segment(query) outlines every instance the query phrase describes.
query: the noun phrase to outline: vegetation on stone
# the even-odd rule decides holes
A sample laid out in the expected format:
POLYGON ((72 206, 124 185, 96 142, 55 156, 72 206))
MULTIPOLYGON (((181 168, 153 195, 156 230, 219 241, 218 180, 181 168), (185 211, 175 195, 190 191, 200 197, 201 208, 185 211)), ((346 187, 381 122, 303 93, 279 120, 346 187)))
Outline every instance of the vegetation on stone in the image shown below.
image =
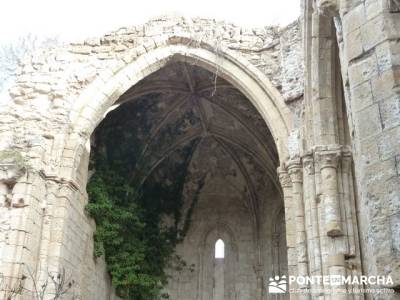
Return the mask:
POLYGON ((186 265, 174 252, 176 244, 183 239, 184 235, 188 228, 190 216, 186 216, 182 231, 178 226, 181 220, 182 192, 187 166, 193 148, 192 144, 182 150, 185 158, 182 164, 170 170, 171 174, 175 179, 174 183, 161 182, 144 171, 141 144, 138 139, 140 135, 138 127, 125 116, 129 111, 129 105, 113 112, 111 117, 105 120, 96 134, 96 146, 92 155, 92 167, 96 170, 87 187, 90 201, 86 208, 88 212, 96 222, 94 256, 99 257, 104 255, 113 284, 116 288, 117 294, 124 299, 147 300, 160 298, 162 288, 167 282, 168 278, 166 268, 180 268, 186 265), (173 219, 172 225, 162 221, 164 217, 173 219))

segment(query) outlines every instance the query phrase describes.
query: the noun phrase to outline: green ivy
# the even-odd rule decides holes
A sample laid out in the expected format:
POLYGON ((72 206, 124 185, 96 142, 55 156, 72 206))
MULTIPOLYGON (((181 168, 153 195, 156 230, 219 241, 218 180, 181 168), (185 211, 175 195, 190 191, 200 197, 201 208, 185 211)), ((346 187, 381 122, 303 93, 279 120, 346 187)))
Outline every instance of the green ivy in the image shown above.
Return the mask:
MULTIPOLYGON (((160 176, 154 176, 141 169, 141 162, 150 159, 142 157, 142 138, 148 129, 141 127, 128 116, 132 112, 132 107, 122 105, 120 109, 112 112, 109 118, 104 121, 96 133, 96 147, 92 150, 91 165, 95 172, 88 184, 87 188, 89 200, 86 210, 96 223, 94 254, 96 258, 104 255, 106 263, 118 296, 124 299, 145 300, 168 298, 168 295, 160 293, 168 280, 168 276, 165 270, 175 262, 176 267, 180 268, 186 264, 174 253, 175 247, 183 238, 188 229, 192 207, 185 217, 183 230, 178 230, 178 225, 181 221, 182 191, 188 165, 197 142, 195 141, 178 150, 180 159, 178 164, 173 159, 166 159, 159 167, 168 171, 168 176, 174 180, 160 180, 160 176), (166 215, 175 221, 167 227, 162 220, 166 215)), ((169 130, 178 130, 176 127, 169 130)), ((168 134, 173 135, 173 131, 168 134)))

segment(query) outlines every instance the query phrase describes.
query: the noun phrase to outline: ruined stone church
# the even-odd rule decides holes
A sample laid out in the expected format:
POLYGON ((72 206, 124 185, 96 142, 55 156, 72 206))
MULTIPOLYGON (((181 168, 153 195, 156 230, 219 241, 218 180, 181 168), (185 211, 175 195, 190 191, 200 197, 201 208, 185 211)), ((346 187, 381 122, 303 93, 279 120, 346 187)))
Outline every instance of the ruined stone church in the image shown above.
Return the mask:
POLYGON ((170 279, 164 289, 172 300, 352 299, 400 299, 400 4, 398 0, 303 0, 299 20, 283 28, 271 26, 250 29, 217 20, 171 16, 156 18, 143 25, 123 28, 100 37, 32 53, 19 68, 15 83, 8 91, 9 97, 0 110, 0 299, 13 299, 8 290, 17 285, 15 299, 68 299, 73 290, 75 299, 92 300, 121 299, 115 291, 105 257, 93 257, 96 222, 84 211, 89 199, 86 187, 94 171, 90 169, 91 153, 105 142, 97 135, 106 125, 115 147, 130 135, 141 150, 141 159, 131 171, 143 174, 144 180, 174 184, 175 165, 184 166, 181 213, 191 212, 191 220, 185 236, 175 249, 191 268, 169 271, 170 279), (383 276, 392 278, 389 284, 341 283, 330 286, 324 281, 317 284, 299 280, 284 287, 285 293, 274 293, 269 284, 274 278, 337 276, 383 276), (48 282, 48 272, 61 269, 74 279, 74 287, 62 297, 56 298, 54 289, 48 289, 41 298, 32 297, 36 285, 48 282))

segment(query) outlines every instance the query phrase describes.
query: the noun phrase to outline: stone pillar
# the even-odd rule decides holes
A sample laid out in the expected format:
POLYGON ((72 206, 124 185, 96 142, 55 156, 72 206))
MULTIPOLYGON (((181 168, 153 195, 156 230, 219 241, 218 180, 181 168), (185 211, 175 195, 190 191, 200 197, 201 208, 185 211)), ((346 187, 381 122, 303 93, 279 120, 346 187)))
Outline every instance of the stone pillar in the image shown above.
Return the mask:
POLYGON ((400 166, 399 161, 400 155, 399 88, 400 78, 398 57, 400 53, 399 41, 400 33, 399 0, 388 1, 370 1, 354 3, 347 11, 340 11, 340 18, 343 34, 343 41, 340 46, 341 52, 341 63, 343 78, 348 90, 346 101, 348 105, 348 112, 352 119, 350 127, 356 174, 359 214, 358 224, 360 229, 361 245, 363 252, 364 275, 390 274, 398 290, 400 286, 400 230, 398 225, 400 221, 399 197, 400 193, 400 166))
MULTIPOLYGON (((331 278, 337 276, 346 276, 345 261, 345 257, 343 253, 338 253, 328 257, 329 274, 331 278)), ((327 299, 336 300, 345 300, 349 298, 347 294, 343 292, 345 291, 346 286, 341 284, 336 284, 338 285, 331 285, 330 287, 330 291, 331 293, 329 298, 327 299)))
POLYGON ((292 184, 287 170, 284 166, 278 167, 278 172, 279 178, 283 192, 285 213, 286 236, 287 244, 287 253, 288 271, 288 275, 297 275, 297 266, 296 243, 296 232, 295 230, 296 226, 294 216, 294 208, 292 200, 292 184))
POLYGON ((274 232, 272 235, 272 252, 273 260, 272 264, 273 270, 273 275, 286 275, 284 274, 280 274, 280 270, 279 251, 279 240, 280 236, 278 232, 274 232))
POLYGON ((353 258, 357 256, 358 252, 357 246, 359 242, 358 239, 358 235, 355 229, 357 228, 356 211, 354 195, 353 177, 352 170, 352 157, 350 151, 342 152, 341 166, 342 166, 341 170, 343 190, 343 203, 344 209, 346 213, 344 223, 346 223, 348 243, 347 255, 349 258, 353 258))
POLYGON ((257 284, 256 299, 254 300, 263 300, 265 285, 265 284, 262 267, 260 266, 256 267, 255 268, 257 284))
MULTIPOLYGON (((304 175, 303 182, 306 223, 307 237, 307 242, 310 276, 315 276, 322 275, 322 264, 319 226, 318 207, 316 192, 315 167, 313 153, 311 152, 302 157, 304 175)), ((324 285, 315 285, 317 284, 310 286, 312 295, 314 297, 323 296, 322 290, 324 285)))
MULTIPOLYGON (((344 220, 346 240, 345 248, 346 252, 344 257, 345 261, 344 265, 348 276, 361 276, 362 274, 359 240, 357 220, 357 213, 353 179, 352 160, 352 154, 350 150, 343 150, 341 158, 341 167, 342 195, 342 199, 344 214, 343 218, 344 220)), ((353 299, 364 299, 362 292, 361 295, 358 291, 362 286, 354 284, 348 286, 349 289, 353 289, 353 299)))
MULTIPOLYGON (((323 275, 338 276, 346 276, 345 252, 347 252, 344 234, 340 204, 338 168, 341 160, 341 146, 325 146, 317 147, 315 153, 315 157, 318 161, 319 168, 321 179, 321 185, 320 189, 322 197, 323 223, 323 233, 327 239, 327 255, 326 260, 322 262, 327 265, 328 274, 323 275)), ((324 295, 330 299, 348 299, 348 295, 344 293, 345 285, 329 285, 329 292, 324 295)))
POLYGON ((321 190, 323 198, 324 214, 324 226, 325 234, 331 237, 343 236, 343 232, 341 224, 340 210, 339 206, 338 183, 337 170, 338 164, 338 160, 340 156, 340 150, 335 149, 333 150, 324 150, 315 152, 319 159, 319 163, 322 182, 321 190))
MULTIPOLYGON (((285 214, 286 235, 287 251, 288 275, 296 276, 298 273, 298 262, 296 246, 296 231, 295 210, 295 206, 293 202, 292 193, 292 183, 286 167, 283 164, 278 170, 279 179, 282 187, 284 200, 285 214)), ((289 289, 294 288, 294 289, 298 288, 297 284, 295 283, 288 287, 289 289)), ((297 299, 297 294, 290 294, 290 299, 297 299)))
MULTIPOLYGON (((305 277, 309 275, 308 268, 307 247, 307 243, 305 221, 304 211, 303 192, 303 170, 302 165, 300 159, 293 159, 288 162, 288 171, 292 184, 292 199, 294 206, 295 215, 296 235, 297 268, 299 276, 303 276, 305 277)), ((309 293, 304 290, 309 289, 307 283, 299 286, 300 289, 305 291, 297 296, 300 299, 309 299, 310 297, 309 293)))

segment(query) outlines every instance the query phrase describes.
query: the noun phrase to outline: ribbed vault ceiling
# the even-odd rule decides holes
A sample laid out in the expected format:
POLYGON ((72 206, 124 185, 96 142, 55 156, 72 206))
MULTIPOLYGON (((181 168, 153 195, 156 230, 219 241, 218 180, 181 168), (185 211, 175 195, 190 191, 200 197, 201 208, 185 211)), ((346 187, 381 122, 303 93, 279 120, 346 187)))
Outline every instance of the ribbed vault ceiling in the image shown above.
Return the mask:
MULTIPOLYGON (((233 165, 231 173, 238 173, 246 184, 245 190, 248 195, 245 205, 253 212, 257 210, 259 190, 266 186, 277 187, 276 168, 278 164, 278 158, 273 138, 263 119, 249 101, 240 91, 225 80, 206 70, 196 66, 180 62, 174 62, 147 77, 126 92, 118 101, 120 107, 110 113, 106 118, 115 118, 116 130, 128 124, 133 125, 135 129, 135 139, 140 145, 140 158, 132 176, 139 174, 143 183, 150 176, 157 176, 166 181, 171 163, 180 163, 186 148, 190 148, 192 158, 197 160, 197 164, 207 165, 207 159, 226 161, 233 165)), ((189 162, 189 169, 193 162, 189 162)))

